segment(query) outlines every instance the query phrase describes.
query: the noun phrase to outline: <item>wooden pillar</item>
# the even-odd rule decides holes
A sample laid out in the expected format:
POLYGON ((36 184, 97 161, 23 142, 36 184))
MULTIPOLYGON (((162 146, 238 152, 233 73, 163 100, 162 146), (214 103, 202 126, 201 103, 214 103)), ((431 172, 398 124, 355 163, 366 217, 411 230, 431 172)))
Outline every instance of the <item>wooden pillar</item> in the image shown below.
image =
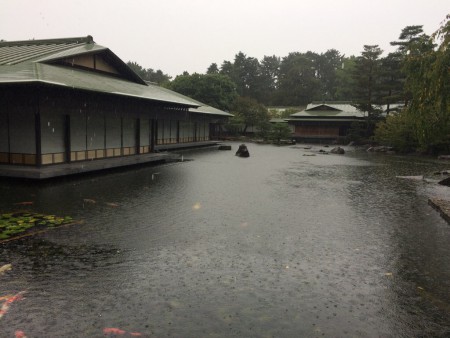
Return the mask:
POLYGON ((140 154, 141 153, 140 146, 140 138, 141 132, 140 128, 141 128, 140 118, 137 118, 136 121, 136 129, 135 134, 136 154, 140 154))
POLYGON ((123 117, 121 117, 120 120, 120 128, 121 132, 120 139, 120 151, 122 157, 124 155, 123 148, 123 117))
POLYGON ((42 164, 42 160, 41 133, 41 124, 40 103, 40 99, 39 90, 36 91, 35 102, 35 109, 34 113, 35 127, 35 138, 36 166, 40 167, 42 164))
POLYGON ((150 152, 154 152, 155 148, 156 141, 157 135, 157 130, 156 121, 155 119, 151 119, 151 126, 150 143, 150 152))
POLYGON ((65 156, 65 162, 70 163, 71 161, 71 143, 70 124, 70 114, 69 116, 68 114, 64 116, 64 136, 65 156))

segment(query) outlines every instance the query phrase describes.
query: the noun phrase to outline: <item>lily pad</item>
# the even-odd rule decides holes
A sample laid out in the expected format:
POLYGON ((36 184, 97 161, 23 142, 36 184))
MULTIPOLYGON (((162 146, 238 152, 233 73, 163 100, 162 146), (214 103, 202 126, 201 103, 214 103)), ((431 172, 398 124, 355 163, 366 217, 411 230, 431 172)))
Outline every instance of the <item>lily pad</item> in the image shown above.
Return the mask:
POLYGON ((0 242, 35 234, 55 227, 77 223, 69 216, 62 217, 54 215, 48 215, 28 212, 17 212, 0 214, 0 242))

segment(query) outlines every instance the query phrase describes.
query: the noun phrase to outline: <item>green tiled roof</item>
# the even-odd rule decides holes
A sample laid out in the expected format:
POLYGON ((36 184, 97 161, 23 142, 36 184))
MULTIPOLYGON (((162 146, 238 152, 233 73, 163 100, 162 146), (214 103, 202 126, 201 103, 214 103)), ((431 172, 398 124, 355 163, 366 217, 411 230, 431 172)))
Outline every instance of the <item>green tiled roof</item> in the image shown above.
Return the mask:
POLYGON ((50 65, 38 63, 28 63, 25 68, 25 65, 17 66, 0 67, 0 84, 19 83, 30 83, 37 82, 46 84, 66 87, 83 90, 111 94, 134 97, 157 101, 175 103, 192 107, 198 106, 198 104, 192 100, 187 98, 182 98, 170 91, 162 90, 159 86, 153 85, 142 85, 106 75, 95 73, 90 71, 70 68, 57 65, 50 65))
POLYGON ((309 120, 311 118, 319 118, 317 119, 325 118, 348 119, 357 119, 364 118, 364 112, 360 111, 348 102, 341 102, 343 103, 334 102, 316 103, 314 102, 307 105, 306 109, 299 112, 291 115, 292 120, 297 119, 304 118, 309 120))
POLYGON ((29 61, 43 56, 50 55, 63 51, 71 49, 78 46, 84 46, 88 44, 93 45, 92 37, 88 36, 88 37, 71 38, 63 39, 41 40, 31 40, 7 42, 0 42, 0 65, 11 65, 18 64, 22 62, 29 61))
POLYGON ((147 84, 119 58, 107 48, 94 43, 91 36, 83 38, 57 39, 53 40, 36 40, 0 43, 0 85, 23 83, 40 83, 115 95, 135 97, 142 99, 175 104, 184 106, 188 108, 197 108, 203 104, 187 97, 155 85, 147 84), (120 72, 119 76, 113 76, 91 70, 71 67, 57 63, 57 61, 89 53, 103 55, 120 72))

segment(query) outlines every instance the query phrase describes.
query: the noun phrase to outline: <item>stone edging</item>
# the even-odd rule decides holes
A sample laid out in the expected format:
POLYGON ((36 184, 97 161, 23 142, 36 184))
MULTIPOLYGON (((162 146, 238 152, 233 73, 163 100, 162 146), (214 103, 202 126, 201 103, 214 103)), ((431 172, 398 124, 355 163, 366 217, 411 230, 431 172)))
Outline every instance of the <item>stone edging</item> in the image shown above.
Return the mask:
POLYGON ((442 218, 444 218, 450 225, 450 201, 448 200, 441 199, 435 198, 431 198, 428 200, 428 204, 430 205, 439 212, 442 218))

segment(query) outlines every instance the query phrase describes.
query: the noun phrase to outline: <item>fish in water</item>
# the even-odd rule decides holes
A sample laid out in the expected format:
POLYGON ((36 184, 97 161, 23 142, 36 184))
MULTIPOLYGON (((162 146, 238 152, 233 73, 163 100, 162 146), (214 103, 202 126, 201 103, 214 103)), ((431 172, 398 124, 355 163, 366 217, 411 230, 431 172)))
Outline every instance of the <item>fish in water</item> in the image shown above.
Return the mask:
POLYGON ((123 335, 127 332, 118 328, 104 328, 103 331, 104 334, 108 334, 123 335))
POLYGON ((104 327, 103 332, 106 336, 107 334, 118 335, 124 335, 126 334, 134 337, 138 337, 142 336, 142 334, 138 332, 128 332, 124 330, 118 328, 114 328, 108 327, 110 328, 105 328, 104 327))
POLYGON ((8 299, 12 297, 14 295, 5 295, 7 296, 2 296, 0 297, 0 301, 3 301, 8 299))
POLYGON ((12 269, 12 265, 11 264, 7 264, 0 267, 0 275, 4 274, 6 272, 11 270, 12 269))
POLYGON ((20 330, 16 330, 18 331, 15 331, 15 338, 27 338, 24 332, 20 330))
POLYGON ((17 294, 10 297, 5 300, 1 308, 0 309, 0 319, 8 312, 10 308, 12 303, 14 302, 22 299, 25 292, 26 291, 22 291, 18 293, 17 294))

